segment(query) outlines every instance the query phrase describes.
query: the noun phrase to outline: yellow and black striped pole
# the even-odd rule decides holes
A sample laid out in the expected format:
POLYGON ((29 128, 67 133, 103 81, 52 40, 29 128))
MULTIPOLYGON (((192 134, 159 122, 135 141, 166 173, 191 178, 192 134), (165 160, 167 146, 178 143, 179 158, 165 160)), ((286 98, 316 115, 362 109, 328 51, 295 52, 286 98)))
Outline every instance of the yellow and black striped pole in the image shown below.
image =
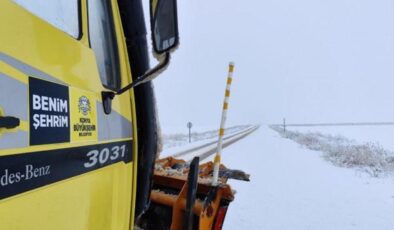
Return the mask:
POLYGON ((223 138, 225 130, 225 123, 227 118, 227 114, 228 106, 230 95, 230 90, 233 76, 234 68, 234 63, 230 61, 229 66, 228 75, 227 79, 227 83, 225 93, 225 97, 224 101, 222 114, 220 127, 219 132, 219 138, 218 142, 217 151, 214 160, 214 169, 213 173, 212 184, 213 186, 217 186, 218 184, 219 168, 221 160, 222 146, 223 138))

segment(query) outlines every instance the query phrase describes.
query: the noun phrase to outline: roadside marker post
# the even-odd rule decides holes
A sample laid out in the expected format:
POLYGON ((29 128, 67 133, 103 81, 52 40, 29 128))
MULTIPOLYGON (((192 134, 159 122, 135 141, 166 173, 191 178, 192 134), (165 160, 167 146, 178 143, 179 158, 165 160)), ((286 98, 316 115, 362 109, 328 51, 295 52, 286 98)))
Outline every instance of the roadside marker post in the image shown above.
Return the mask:
POLYGON ((213 186, 217 186, 218 184, 219 170, 221 159, 222 148, 223 138, 225 130, 225 123, 227 118, 227 114, 228 106, 230 95, 230 90, 232 82, 234 69, 234 63, 230 61, 229 65, 227 81, 225 93, 225 97, 224 101, 223 106, 221 121, 219 132, 217 151, 214 160, 214 168, 213 173, 212 184, 213 186))
POLYGON ((187 123, 187 127, 189 130, 189 143, 191 143, 191 129, 193 124, 191 123, 193 122, 189 122, 187 123))

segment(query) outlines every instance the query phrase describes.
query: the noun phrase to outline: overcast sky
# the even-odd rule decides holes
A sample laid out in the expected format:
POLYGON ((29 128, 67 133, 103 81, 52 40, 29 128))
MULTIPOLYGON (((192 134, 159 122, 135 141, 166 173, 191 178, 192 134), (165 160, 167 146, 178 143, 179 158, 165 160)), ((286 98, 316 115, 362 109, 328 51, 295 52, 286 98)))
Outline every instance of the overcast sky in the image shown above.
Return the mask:
POLYGON ((284 117, 291 122, 394 121, 394 4, 392 0, 296 0, 251 0, 247 1, 223 0, 190 0, 178 2, 180 34, 180 47, 173 55, 169 68, 158 79, 154 80, 161 123, 165 132, 173 126, 186 126, 186 122, 190 120, 197 126, 207 126, 216 127, 219 123, 229 60, 236 62, 227 125, 255 123, 279 123, 284 117))

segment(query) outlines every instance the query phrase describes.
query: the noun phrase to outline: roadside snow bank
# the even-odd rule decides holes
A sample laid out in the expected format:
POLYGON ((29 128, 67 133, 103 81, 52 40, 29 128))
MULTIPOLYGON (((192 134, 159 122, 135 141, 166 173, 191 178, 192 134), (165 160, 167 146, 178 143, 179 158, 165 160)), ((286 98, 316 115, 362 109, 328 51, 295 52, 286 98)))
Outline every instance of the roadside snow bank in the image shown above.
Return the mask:
POLYGON ((303 133, 296 131, 286 130, 286 133, 281 126, 273 125, 269 127, 277 132, 284 138, 292 140, 308 149, 322 152, 325 159, 340 167, 357 168, 367 172, 372 176, 376 177, 386 173, 392 173, 394 170, 394 153, 383 148, 379 143, 369 142, 363 144, 359 144, 340 135, 334 135, 324 134, 317 132, 311 132, 303 133))

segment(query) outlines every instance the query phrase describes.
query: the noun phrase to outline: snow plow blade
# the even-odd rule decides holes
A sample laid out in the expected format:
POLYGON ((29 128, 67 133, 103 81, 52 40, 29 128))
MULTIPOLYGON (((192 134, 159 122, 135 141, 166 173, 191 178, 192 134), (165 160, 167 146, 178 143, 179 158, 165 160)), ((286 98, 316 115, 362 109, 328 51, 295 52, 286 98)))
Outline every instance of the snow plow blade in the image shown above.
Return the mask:
POLYGON ((196 156, 190 164, 184 161, 170 157, 168 158, 160 159, 156 161, 153 183, 153 187, 151 193, 151 204, 149 209, 146 214, 149 221, 145 224, 144 229, 165 229, 178 230, 185 229, 189 230, 193 229, 216 230, 222 229, 223 222, 229 205, 234 199, 234 192, 227 183, 227 179, 231 178, 249 181, 249 175, 239 170, 231 170, 222 165, 220 167, 220 182, 218 186, 212 186, 212 179, 213 163, 210 162, 199 165, 199 158, 196 156))

